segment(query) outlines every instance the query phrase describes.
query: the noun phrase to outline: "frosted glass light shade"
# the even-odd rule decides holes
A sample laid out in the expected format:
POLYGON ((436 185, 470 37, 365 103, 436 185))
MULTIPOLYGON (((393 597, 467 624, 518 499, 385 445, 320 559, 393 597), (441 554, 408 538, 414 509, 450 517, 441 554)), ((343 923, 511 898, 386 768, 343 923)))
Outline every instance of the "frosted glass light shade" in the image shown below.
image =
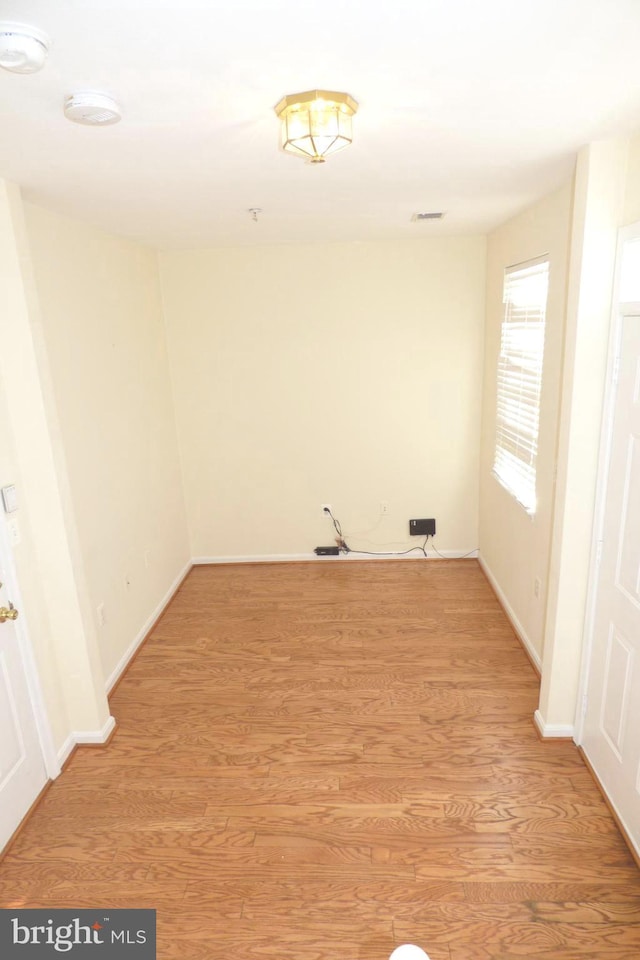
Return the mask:
POLYGON ((352 117, 358 109, 358 103, 348 94, 329 91, 313 90, 298 94, 285 96, 274 108, 281 122, 281 146, 284 151, 300 156, 312 163, 325 163, 325 157, 342 149, 352 143, 352 117))
POLYGON ((35 28, 20 24, 1 22, 0 27, 0 67, 14 73, 23 74, 31 74, 40 70, 46 61, 49 45, 49 41, 45 34, 35 28))
POLYGON ((396 948, 390 956, 389 960, 429 960, 428 955, 418 946, 411 944, 405 944, 396 948))

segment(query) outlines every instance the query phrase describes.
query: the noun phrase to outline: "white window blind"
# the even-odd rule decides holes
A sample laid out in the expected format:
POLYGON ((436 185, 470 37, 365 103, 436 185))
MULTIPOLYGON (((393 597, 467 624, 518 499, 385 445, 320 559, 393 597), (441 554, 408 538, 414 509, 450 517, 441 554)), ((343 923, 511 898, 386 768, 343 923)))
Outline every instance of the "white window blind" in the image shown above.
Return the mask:
POLYGON ((494 466, 494 474, 507 490, 519 501, 529 514, 534 514, 536 509, 536 467, 545 324, 549 269, 549 260, 543 259, 508 269, 505 273, 503 302, 504 306, 497 380, 497 433, 494 466))

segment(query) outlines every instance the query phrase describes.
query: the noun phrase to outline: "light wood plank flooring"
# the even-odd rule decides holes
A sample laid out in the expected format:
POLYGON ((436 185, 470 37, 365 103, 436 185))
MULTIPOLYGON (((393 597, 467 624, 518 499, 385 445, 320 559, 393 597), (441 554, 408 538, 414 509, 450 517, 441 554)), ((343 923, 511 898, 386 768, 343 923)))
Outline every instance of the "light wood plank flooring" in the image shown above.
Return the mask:
POLYGON ((357 562, 200 567, 193 570, 111 699, 119 730, 107 749, 80 748, 48 793, 0 866, 1 906, 153 907, 157 910, 160 960, 385 960, 398 943, 418 942, 433 960, 635 960, 640 956, 640 874, 573 744, 539 742, 532 724, 539 682, 476 562, 471 561, 357 562))

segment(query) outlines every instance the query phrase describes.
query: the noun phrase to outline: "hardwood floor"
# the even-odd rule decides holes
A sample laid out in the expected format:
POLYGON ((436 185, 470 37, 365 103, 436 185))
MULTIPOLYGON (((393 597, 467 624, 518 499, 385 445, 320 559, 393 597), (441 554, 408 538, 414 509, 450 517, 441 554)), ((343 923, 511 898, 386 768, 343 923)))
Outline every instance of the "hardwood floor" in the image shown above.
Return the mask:
POLYGON ((119 730, 106 749, 80 749, 47 794, 0 866, 0 905, 157 908, 160 960, 386 960, 396 944, 415 941, 435 960, 636 960, 640 955, 640 875, 596 787, 571 742, 540 743, 532 724, 539 682, 476 562, 464 561, 322 563, 194 568, 111 699, 119 730))

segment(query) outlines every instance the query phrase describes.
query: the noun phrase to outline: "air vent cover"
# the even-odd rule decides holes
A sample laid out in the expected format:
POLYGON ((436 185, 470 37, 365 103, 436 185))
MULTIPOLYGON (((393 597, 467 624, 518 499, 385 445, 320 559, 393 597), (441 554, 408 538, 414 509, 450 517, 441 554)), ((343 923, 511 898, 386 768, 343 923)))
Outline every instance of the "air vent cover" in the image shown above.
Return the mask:
POLYGON ((116 123, 121 119, 121 112, 117 103, 110 96, 100 93, 84 92, 70 95, 65 99, 64 112, 67 119, 80 124, 98 126, 103 126, 116 123))
POLYGON ((425 212, 421 213, 417 212, 411 216, 411 222, 427 221, 432 220, 441 220, 444 216, 444 212, 425 212))

